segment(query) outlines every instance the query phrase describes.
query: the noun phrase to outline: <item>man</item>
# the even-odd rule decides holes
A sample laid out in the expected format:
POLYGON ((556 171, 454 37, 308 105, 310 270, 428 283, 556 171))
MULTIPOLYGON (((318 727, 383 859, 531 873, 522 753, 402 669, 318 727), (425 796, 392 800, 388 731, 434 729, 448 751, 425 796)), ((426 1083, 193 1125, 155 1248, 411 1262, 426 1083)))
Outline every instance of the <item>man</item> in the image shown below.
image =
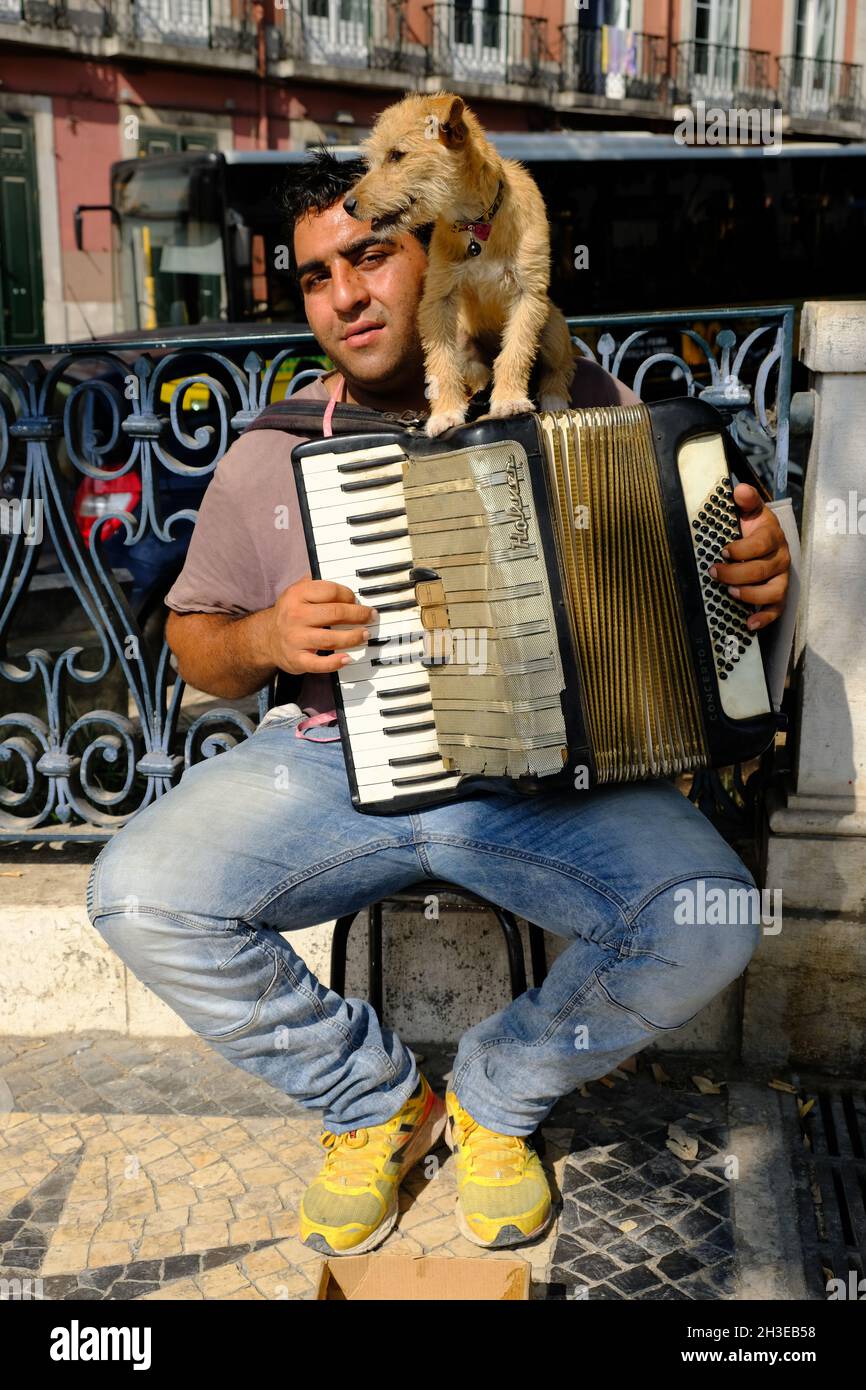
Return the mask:
MULTIPOLYGON (((183 572, 170 593, 167 637, 184 680, 219 697, 240 698, 261 689, 278 670, 304 676, 298 703, 273 711, 251 737, 221 756, 194 764, 175 788, 132 820, 98 856, 87 891, 90 920, 138 977, 231 1062, 324 1114, 324 1166, 301 1200, 300 1237, 324 1253, 356 1253, 380 1244, 397 1219, 397 1187, 406 1170, 436 1142, 448 1116, 457 1163, 459 1228, 478 1245, 508 1246, 538 1236, 551 1221, 551 1196, 538 1157, 526 1141, 558 1099, 687 1021, 745 968, 759 939, 759 926, 678 926, 676 892, 702 879, 722 890, 753 885, 746 868, 705 818, 667 781, 625 785, 591 792, 520 794, 504 778, 491 779, 480 794, 417 813, 382 817, 357 814, 350 802, 342 746, 328 713, 333 704, 332 677, 347 649, 365 641, 374 612, 345 587, 311 579, 289 459, 295 436, 263 429, 240 438, 223 457, 203 501, 183 572), (426 877, 449 880, 499 902, 567 941, 544 982, 462 1036, 444 1106, 419 1072, 413 1055, 362 999, 342 999, 314 977, 290 945, 290 932, 335 918, 426 877)), ((341 202, 362 169, 319 156, 300 169, 289 204, 295 265, 311 328, 340 371, 304 391, 389 411, 423 413, 427 407, 416 313, 426 267, 422 236, 379 233, 347 216, 341 202)), ((736 493, 746 534, 717 573, 762 611, 750 620, 755 629, 776 619, 784 602, 789 561, 780 526, 750 487, 736 493)), ((574 404, 633 403, 634 395, 595 364, 578 360, 574 404)))

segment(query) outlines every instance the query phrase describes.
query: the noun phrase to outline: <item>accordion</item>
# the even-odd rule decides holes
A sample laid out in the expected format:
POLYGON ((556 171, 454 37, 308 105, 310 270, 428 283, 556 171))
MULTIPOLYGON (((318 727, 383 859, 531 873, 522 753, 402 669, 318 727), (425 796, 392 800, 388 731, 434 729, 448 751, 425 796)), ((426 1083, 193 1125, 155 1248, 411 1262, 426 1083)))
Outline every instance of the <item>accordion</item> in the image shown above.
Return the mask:
POLYGON ((313 577, 338 581, 379 612, 367 644, 347 650, 352 660, 334 674, 336 705, 354 807, 364 812, 387 815, 476 793, 487 777, 507 778, 525 792, 666 777, 705 767, 725 766, 759 755, 772 743, 778 722, 768 688, 761 639, 745 625, 750 609, 707 573, 726 543, 742 534, 731 494, 736 481, 755 481, 717 410, 696 399, 479 420, 432 439, 416 430, 335 437, 295 446, 292 457, 313 577))

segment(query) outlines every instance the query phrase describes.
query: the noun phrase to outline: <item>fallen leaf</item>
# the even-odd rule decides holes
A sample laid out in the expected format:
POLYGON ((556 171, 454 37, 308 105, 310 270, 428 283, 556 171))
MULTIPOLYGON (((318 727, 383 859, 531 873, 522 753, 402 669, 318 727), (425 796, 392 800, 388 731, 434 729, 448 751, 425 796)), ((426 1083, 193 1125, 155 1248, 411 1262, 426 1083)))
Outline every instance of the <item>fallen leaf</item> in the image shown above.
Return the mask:
POLYGON ((707 1077, 700 1075, 693 1075, 691 1079, 698 1089, 701 1094, 721 1094, 720 1086, 707 1077))
POLYGON ((24 870, 6 870, 4 871, 0 871, 0 876, 9 877, 19 877, 23 876, 24 870))
POLYGON ((630 1075, 619 1067, 613 1069, 613 1070, 609 1075, 617 1077, 626 1081, 630 1080, 630 1075))
POLYGON ((797 1088, 790 1083, 775 1079, 769 1082, 768 1084, 771 1088, 788 1093, 796 1094, 797 1088))
POLYGON ((651 1065, 653 1076, 657 1084, 662 1084, 671 1080, 671 1079, 665 1072, 661 1064, 654 1062, 651 1065))
POLYGON ((637 1228, 637 1223, 631 1219, 618 1223, 618 1227, 623 1233, 627 1233, 637 1228))
POLYGON ((675 1155, 685 1160, 693 1160, 697 1158, 699 1147, 699 1141, 679 1125, 673 1122, 668 1125, 668 1137, 666 1145, 675 1155))
POLYGON ((623 1070, 636 1074, 638 1071, 638 1060, 637 1056, 632 1056, 619 1064, 623 1070))
POLYGON ((611 1089, 615 1088, 615 1084, 608 1076, 604 1076, 596 1079, 602 1084, 611 1089))
POLYGON ((816 1098, 812 1097, 807 1102, 798 1102, 799 1114, 801 1118, 805 1117, 811 1110, 814 1106, 816 1098))
POLYGON ((579 1095, 583 1098, 591 1098, 591 1094, 589 1092, 585 1083, 581 1087, 579 1091, 579 1095))

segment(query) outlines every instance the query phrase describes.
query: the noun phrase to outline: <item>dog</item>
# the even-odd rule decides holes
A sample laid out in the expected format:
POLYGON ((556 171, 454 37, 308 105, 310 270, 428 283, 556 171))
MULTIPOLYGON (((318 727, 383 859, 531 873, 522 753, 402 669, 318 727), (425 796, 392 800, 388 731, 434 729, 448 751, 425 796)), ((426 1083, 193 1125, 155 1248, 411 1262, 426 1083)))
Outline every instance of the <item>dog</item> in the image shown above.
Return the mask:
POLYGON ((540 356, 539 402, 542 410, 568 409, 575 360, 566 319, 549 299, 550 237, 546 209, 538 185, 518 161, 502 159, 487 139, 479 122, 457 94, 440 93, 433 95, 410 95, 381 112, 361 150, 369 169, 343 201, 344 210, 358 220, 370 221, 374 232, 403 231, 433 222, 425 284, 418 319, 425 360, 426 393, 432 404, 425 432, 432 438, 465 421, 469 397, 490 380, 489 354, 494 351, 489 415, 499 418, 535 410, 527 390, 536 355, 540 356))

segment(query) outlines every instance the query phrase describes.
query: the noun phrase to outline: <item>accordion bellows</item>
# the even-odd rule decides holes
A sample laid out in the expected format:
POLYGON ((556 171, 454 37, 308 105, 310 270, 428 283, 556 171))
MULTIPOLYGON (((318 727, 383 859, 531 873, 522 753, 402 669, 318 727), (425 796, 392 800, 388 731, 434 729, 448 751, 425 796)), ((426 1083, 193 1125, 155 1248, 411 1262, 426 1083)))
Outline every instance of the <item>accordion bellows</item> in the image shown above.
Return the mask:
POLYGON ((354 804, 362 810, 401 810, 467 793, 466 778, 506 777, 525 787, 583 786, 663 776, 751 756, 772 742, 774 727, 758 640, 746 627, 747 608, 707 573, 725 543, 741 535, 731 493, 732 444, 716 411, 697 400, 653 405, 620 406, 482 421, 431 440, 420 434, 345 438, 300 446, 293 453, 313 573, 345 584, 380 613, 376 636, 334 677, 354 804))

